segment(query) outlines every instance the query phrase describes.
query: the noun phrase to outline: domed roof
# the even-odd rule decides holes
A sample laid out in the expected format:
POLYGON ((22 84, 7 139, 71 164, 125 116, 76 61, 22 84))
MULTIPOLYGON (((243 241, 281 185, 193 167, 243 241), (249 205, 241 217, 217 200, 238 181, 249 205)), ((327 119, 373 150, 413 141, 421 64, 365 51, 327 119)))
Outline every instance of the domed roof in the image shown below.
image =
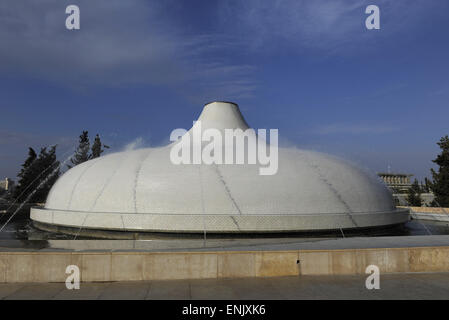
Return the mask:
MULTIPOLYGON (((31 216, 35 221, 66 226, 102 229, 183 232, 248 232, 269 232, 367 227, 400 223, 408 219, 407 215, 396 210, 390 192, 379 180, 360 169, 344 161, 325 154, 293 148, 278 148, 278 172, 272 175, 260 175, 259 164, 174 164, 170 159, 171 148, 179 141, 165 147, 141 149, 110 154, 81 164, 69 170, 57 180, 50 192, 44 209, 33 209, 31 216)), ((245 131, 248 127, 236 104, 224 102, 213 102, 205 106, 200 116, 202 130, 213 127, 219 130, 240 128, 245 131)), ((190 132, 200 123, 198 120, 190 132)))

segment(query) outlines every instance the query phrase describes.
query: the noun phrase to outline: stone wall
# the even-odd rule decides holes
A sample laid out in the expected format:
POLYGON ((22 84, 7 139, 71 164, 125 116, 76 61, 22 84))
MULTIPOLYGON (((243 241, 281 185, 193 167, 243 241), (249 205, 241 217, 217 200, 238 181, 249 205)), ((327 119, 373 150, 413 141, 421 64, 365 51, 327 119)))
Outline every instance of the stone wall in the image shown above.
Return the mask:
POLYGON ((400 207, 403 208, 410 208, 410 210, 414 212, 431 213, 445 214, 449 214, 449 208, 433 207, 400 207))
POLYGON ((417 272, 449 272, 449 247, 417 247, 413 248, 354 249, 346 250, 319 250, 236 252, 180 252, 164 253, 142 252, 0 252, 0 282, 64 282, 68 276, 65 272, 67 265, 76 265, 81 269, 81 282, 91 282, 157 280, 216 278, 262 277, 316 275, 365 274, 366 267, 372 264, 377 265, 382 273, 417 272))

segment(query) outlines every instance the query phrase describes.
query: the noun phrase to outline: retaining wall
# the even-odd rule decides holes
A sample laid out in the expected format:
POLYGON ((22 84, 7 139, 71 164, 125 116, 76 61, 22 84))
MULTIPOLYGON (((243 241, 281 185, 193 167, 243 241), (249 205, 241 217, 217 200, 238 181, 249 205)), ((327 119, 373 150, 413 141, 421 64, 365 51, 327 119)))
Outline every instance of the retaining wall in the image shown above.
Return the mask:
POLYGON ((413 219, 426 220, 445 222, 449 222, 449 208, 433 207, 409 207, 410 211, 410 215, 413 219))
POLYGON ((413 212, 431 213, 440 214, 444 214, 449 215, 449 208, 437 207, 397 207, 400 208, 408 208, 413 212))
POLYGON ((180 279, 259 277, 318 275, 364 274, 367 266, 373 264, 378 266, 381 273, 424 272, 449 272, 449 247, 423 247, 421 248, 394 248, 372 249, 277 251, 187 252, 160 253, 148 252, 0 252, 0 282, 64 282, 68 275, 65 272, 67 265, 77 265, 81 272, 81 282, 103 281, 124 281, 180 279))

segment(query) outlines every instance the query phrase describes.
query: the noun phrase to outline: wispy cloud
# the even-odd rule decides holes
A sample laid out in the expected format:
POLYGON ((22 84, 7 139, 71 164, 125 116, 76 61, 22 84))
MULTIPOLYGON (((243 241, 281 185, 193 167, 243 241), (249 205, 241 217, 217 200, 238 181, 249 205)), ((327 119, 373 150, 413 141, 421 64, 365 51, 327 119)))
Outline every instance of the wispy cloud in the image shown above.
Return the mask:
POLYGON ((399 128, 393 126, 378 124, 380 125, 364 124, 346 124, 339 123, 335 124, 331 124, 320 126, 312 130, 312 132, 318 134, 322 135, 339 134, 349 134, 353 135, 364 134, 384 134, 394 132, 399 130, 399 128))
MULTIPOLYGON (((226 46, 228 49, 234 45, 232 36, 216 34, 201 34, 190 32, 172 16, 169 4, 154 1, 78 0, 72 3, 79 5, 81 13, 81 29, 77 31, 70 31, 65 28, 65 11, 66 1, 44 0, 37 2, 17 0, 0 3, 0 41, 6 44, 0 52, 0 70, 14 74, 26 74, 30 77, 55 81, 62 85, 85 89, 91 86, 119 86, 133 84, 143 84, 182 87, 188 84, 200 92, 205 89, 202 83, 214 84, 217 80, 231 82, 237 78, 250 81, 253 67, 224 60, 217 61, 217 52, 226 46)), ((241 91, 234 85, 215 87, 225 95, 228 91, 239 96, 241 91)), ((253 84, 241 84, 240 89, 245 96, 248 90, 252 90, 253 84)))
POLYGON ((55 137, 55 136, 38 135, 33 133, 18 131, 6 131, 0 130, 0 146, 8 146, 8 147, 16 145, 23 147, 31 146, 31 147, 52 145, 56 144, 63 148, 76 144, 76 139, 60 136, 55 137))
POLYGON ((434 97, 432 96, 437 96, 444 95, 449 93, 449 85, 447 84, 439 88, 431 91, 431 92, 428 93, 428 95, 434 97))
POLYGON ((379 39, 386 38, 415 26, 418 18, 430 12, 441 12, 449 6, 442 1, 425 1, 419 2, 378 0, 377 4, 381 7, 381 29, 374 37, 364 29, 365 8, 369 0, 332 0, 222 1, 216 3, 216 8, 209 10, 208 19, 214 28, 195 28, 181 20, 173 12, 174 2, 105 0, 78 0, 70 2, 81 6, 81 31, 70 31, 65 28, 65 11, 66 1, 50 0, 32 1, 16 0, 0 2, 0 41, 5 44, 0 52, 0 71, 16 75, 26 74, 30 77, 55 81, 62 85, 83 89, 93 86, 120 86, 134 84, 170 86, 188 95, 194 92, 203 100, 210 96, 234 98, 251 97, 258 86, 255 76, 255 67, 248 62, 240 63, 228 53, 242 52, 247 55, 251 53, 278 52, 281 45, 301 50, 313 49, 330 54, 375 45, 379 39))
POLYGON ((299 50, 319 50, 328 54, 356 51, 364 48, 369 50, 380 41, 396 36, 399 32, 410 32, 411 29, 419 27, 419 21, 437 12, 444 12, 449 6, 443 1, 412 1, 399 0, 395 1, 383 0, 378 0, 374 3, 368 0, 321 0, 317 1, 303 0, 278 0, 274 1, 249 0, 245 1, 222 1, 221 16, 222 23, 236 30, 248 40, 248 46, 258 50, 263 49, 264 51, 279 50, 279 45, 293 47, 299 50), (374 32, 368 32, 365 27, 365 8, 371 4, 379 5, 381 12, 381 29, 374 32))

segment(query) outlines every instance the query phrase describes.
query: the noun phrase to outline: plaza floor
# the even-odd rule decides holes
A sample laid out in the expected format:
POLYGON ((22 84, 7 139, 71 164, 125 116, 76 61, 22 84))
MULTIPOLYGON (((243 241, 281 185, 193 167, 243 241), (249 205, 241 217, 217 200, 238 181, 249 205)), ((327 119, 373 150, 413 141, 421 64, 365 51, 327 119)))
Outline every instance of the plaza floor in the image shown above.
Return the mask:
POLYGON ((187 280, 91 283, 80 283, 80 290, 67 290, 64 283, 46 283, 42 284, 24 283, 10 283, 0 284, 0 299, 11 299, 15 300, 30 299, 102 299, 110 300, 121 299, 159 299, 202 300, 217 299, 230 300, 253 299, 258 300, 271 299, 275 300, 300 299, 449 299, 449 273, 405 273, 401 274, 389 274, 381 275, 380 282, 380 289, 367 290, 365 286, 366 275, 338 276, 313 276, 262 278, 187 280))

